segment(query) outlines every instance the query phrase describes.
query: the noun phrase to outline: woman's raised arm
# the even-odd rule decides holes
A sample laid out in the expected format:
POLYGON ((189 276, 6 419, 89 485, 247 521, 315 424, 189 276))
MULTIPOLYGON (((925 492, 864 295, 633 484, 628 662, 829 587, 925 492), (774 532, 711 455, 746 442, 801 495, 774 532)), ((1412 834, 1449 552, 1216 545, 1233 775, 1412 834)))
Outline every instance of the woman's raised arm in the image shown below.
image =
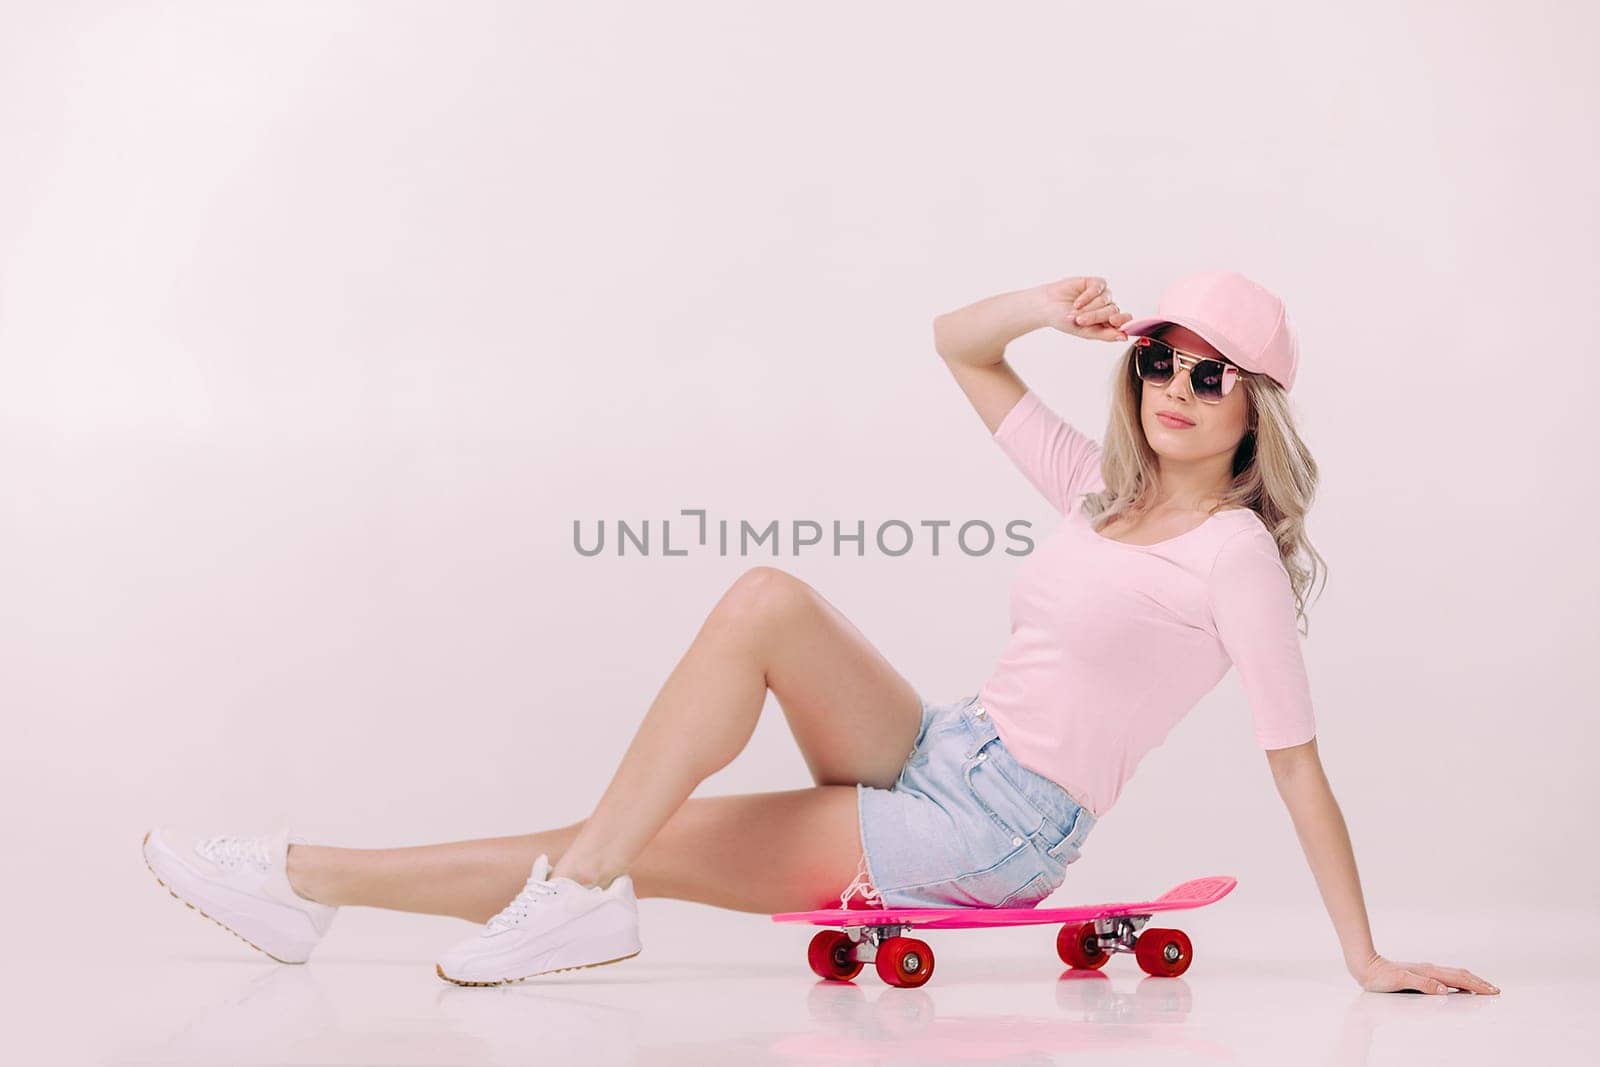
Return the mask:
POLYGON ((1014 339, 1046 325, 1077 337, 1111 341, 1127 340, 1119 328, 1133 318, 1116 307, 1104 277, 1076 276, 1030 288, 999 294, 934 317, 935 347, 991 434, 1028 388, 1004 358, 1006 346, 1014 339))

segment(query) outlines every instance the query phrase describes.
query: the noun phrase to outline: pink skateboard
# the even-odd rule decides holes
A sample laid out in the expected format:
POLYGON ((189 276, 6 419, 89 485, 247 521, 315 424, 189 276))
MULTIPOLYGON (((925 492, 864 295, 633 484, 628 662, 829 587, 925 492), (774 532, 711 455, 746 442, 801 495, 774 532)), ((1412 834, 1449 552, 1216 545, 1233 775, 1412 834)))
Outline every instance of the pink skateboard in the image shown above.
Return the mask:
POLYGON ((981 907, 830 909, 772 915, 773 920, 844 928, 819 931, 811 940, 808 952, 811 969, 823 979, 847 981, 859 974, 866 962, 873 962, 881 978, 892 986, 917 987, 927 982, 934 971, 934 956, 929 944, 903 934, 914 926, 943 929, 1063 923, 1056 940, 1058 956, 1072 968, 1100 969, 1114 952, 1133 952, 1141 969, 1152 976, 1175 977, 1187 971, 1193 957, 1190 939, 1179 929, 1144 928, 1154 913, 1197 908, 1216 902, 1232 891, 1238 882, 1231 876, 1210 876, 1182 883, 1152 901, 1090 905, 1062 908, 985 908, 981 907))

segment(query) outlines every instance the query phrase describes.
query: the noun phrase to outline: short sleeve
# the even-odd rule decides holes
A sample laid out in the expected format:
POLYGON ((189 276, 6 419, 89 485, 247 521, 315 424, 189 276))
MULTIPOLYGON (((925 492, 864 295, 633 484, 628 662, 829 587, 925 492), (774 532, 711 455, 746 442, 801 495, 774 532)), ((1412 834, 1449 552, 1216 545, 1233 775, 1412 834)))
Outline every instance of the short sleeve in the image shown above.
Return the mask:
POLYGON ((1063 515, 1081 494, 1103 488, 1100 472, 1100 444, 1065 421, 1029 390, 1022 396, 996 428, 993 437, 1017 467, 1050 502, 1063 515))
POLYGON ((1303 744, 1317 735, 1309 684, 1296 619, 1295 602, 1289 576, 1270 534, 1259 528, 1235 534, 1220 547, 1209 581, 1210 607, 1217 635, 1241 679, 1253 721, 1256 741, 1261 748, 1270 750, 1303 744))

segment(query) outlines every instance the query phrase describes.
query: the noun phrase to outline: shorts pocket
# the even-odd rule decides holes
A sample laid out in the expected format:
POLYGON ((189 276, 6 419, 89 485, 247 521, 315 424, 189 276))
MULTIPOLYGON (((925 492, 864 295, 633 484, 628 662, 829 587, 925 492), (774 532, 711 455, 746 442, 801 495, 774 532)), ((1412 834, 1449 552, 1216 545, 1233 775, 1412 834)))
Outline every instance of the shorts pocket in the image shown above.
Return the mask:
POLYGON ((1033 907, 1051 895, 1058 886, 1045 872, 1040 872, 1021 887, 1003 899, 996 907, 1026 908, 1033 907))
POLYGON ((1034 844, 1026 842, 1006 855, 1004 859, 984 870, 965 875, 956 880, 960 889, 977 907, 1028 907, 1049 895, 1061 881, 1053 865, 1045 861, 1034 844))
POLYGON ((929 761, 933 750, 939 746, 941 740, 953 731, 963 729, 960 717, 947 706, 926 706, 924 712, 919 731, 912 750, 904 765, 906 769, 924 767, 929 761))
POLYGON ((934 709, 924 705, 918 732, 911 751, 902 766, 897 785, 903 786, 911 769, 925 765, 929 757, 929 738, 934 726, 935 714, 934 709))
POLYGON ((1007 767, 1020 768, 1009 756, 997 736, 983 743, 978 750, 965 760, 962 772, 969 792, 980 808, 1006 833, 1013 836, 1036 840, 1046 825, 1046 816, 1024 796, 1007 776, 1007 767))

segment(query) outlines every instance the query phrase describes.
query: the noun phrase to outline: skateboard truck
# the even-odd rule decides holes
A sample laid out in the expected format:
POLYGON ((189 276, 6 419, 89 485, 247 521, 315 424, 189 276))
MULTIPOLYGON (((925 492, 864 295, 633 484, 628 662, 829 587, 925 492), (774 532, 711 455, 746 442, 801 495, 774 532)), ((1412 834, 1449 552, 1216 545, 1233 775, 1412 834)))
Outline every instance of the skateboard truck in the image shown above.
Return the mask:
POLYGON ((1151 921, 1152 915, 1146 914, 1097 919, 1093 921, 1093 932, 1103 952, 1135 952, 1139 932, 1151 921))
POLYGON ((898 924, 868 925, 844 925, 844 932, 853 944, 853 958, 863 963, 875 963, 879 948, 888 938, 901 936, 912 929, 911 924, 898 924))

